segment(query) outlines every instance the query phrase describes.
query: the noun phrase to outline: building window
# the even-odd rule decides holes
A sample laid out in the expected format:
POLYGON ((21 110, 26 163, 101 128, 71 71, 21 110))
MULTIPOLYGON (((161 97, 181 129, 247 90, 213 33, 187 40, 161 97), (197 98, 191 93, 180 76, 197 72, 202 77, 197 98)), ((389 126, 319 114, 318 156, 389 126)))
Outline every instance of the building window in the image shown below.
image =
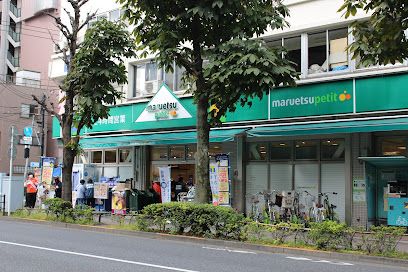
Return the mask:
POLYGON ((270 159, 273 160, 290 160, 292 157, 292 147, 291 142, 272 142, 270 146, 270 159))
POLYGON ((140 97, 144 97, 151 96, 158 91, 160 87, 163 82, 174 92, 183 91, 182 79, 185 69, 177 66, 173 63, 172 72, 164 68, 159 68, 155 62, 150 62, 148 63, 133 65, 133 77, 134 79, 132 91, 132 95, 131 96, 135 98, 140 97))
POLYGON ((92 163, 94 163, 98 164, 102 163, 102 151, 92 151, 91 153, 92 159, 92 163))
POLYGON ((343 29, 331 30, 328 31, 329 49, 329 71, 340 71, 349 69, 348 56, 348 49, 347 51, 348 43, 348 28, 341 28, 343 29))
POLYGON ((25 104, 21 104, 21 108, 20 117, 23 118, 30 118, 33 114, 34 116, 36 106, 35 105, 25 104))
POLYGON ((153 146, 155 147, 151 147, 151 160, 167 160, 168 158, 168 150, 167 146, 153 146))
POLYGON ((406 156, 407 144, 407 137, 389 137, 385 138, 379 138, 380 154, 378 155, 383 156, 406 156))
POLYGON ((131 149, 119 149, 119 163, 131 163, 132 161, 132 154, 131 149))
POLYGON ((317 153, 318 146, 318 142, 314 141, 308 141, 304 140, 306 141, 296 141, 295 144, 295 158, 298 160, 316 160, 318 156, 318 151, 317 153))
POLYGON ((326 140, 322 140, 321 143, 321 159, 324 160, 344 160, 345 156, 345 141, 342 139, 328 139, 326 140))
POLYGON ((184 145, 182 146, 171 146, 170 149, 170 159, 172 160, 176 160, 185 159, 185 147, 184 145))
POLYGON ((302 37, 298 36, 296 37, 286 38, 283 40, 283 44, 287 51, 287 53, 285 57, 289 60, 294 63, 294 68, 295 68, 297 72, 301 72, 301 38, 302 37))
POLYGON ((187 148, 187 156, 186 156, 188 160, 193 160, 195 159, 195 155, 197 151, 197 146, 193 144, 194 145, 188 145, 187 148))
POLYGON ((117 150, 105 150, 105 163, 117 163, 117 150))
POLYGON ((214 155, 222 154, 223 152, 222 146, 220 144, 216 143, 210 143, 209 150, 209 158, 213 158, 216 156, 214 155))
POLYGON ((327 53, 326 36, 326 32, 320 32, 318 33, 310 34, 308 37, 308 66, 309 64, 308 73, 311 74, 315 74, 325 72, 327 71, 327 53))
POLYGON ((267 160, 267 143, 249 143, 249 160, 256 161, 263 161, 267 160))

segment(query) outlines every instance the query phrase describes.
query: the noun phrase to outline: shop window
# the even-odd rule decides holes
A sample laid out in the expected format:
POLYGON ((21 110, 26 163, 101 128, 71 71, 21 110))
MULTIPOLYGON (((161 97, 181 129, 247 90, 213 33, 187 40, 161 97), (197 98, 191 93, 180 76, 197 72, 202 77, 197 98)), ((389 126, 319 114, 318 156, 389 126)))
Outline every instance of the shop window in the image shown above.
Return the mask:
POLYGON ((131 163, 132 161, 132 154, 131 149, 119 149, 119 163, 131 163))
POLYGON ((348 28, 341 28, 343 29, 331 30, 328 31, 329 49, 329 71, 338 71, 347 70, 349 66, 348 61, 348 49, 347 51, 348 43, 348 28))
POLYGON ((317 153, 318 146, 318 142, 314 141, 296 141, 295 145, 295 149, 296 159, 299 160, 315 160, 317 159, 318 151, 317 153))
POLYGON ((168 158, 168 150, 167 146, 154 146, 156 147, 151 147, 151 160, 167 160, 168 158))
POLYGON ((185 146, 171 146, 170 149, 170 159, 185 159, 185 146))
POLYGON ((292 156, 291 157, 292 151, 292 146, 290 142, 272 142, 270 146, 270 159, 273 160, 290 160, 292 156))
POLYGON ((102 151, 93 151, 91 152, 92 158, 92 163, 98 163, 96 164, 102 163, 102 151))
POLYGON ((316 74, 326 72, 328 67, 327 62, 327 56, 326 35, 326 31, 312 34, 308 35, 308 74, 316 74))
POLYGON ((84 152, 77 156, 76 157, 76 163, 84 164, 88 164, 90 163, 89 158, 89 153, 88 151, 84 151, 84 152))
POLYGON ((183 67, 177 67, 176 65, 175 69, 176 73, 176 81, 177 83, 175 89, 174 87, 174 91, 181 91, 186 89, 186 86, 184 86, 183 81, 183 76, 185 73, 185 68, 183 67))
POLYGON ((280 40, 276 40, 268 41, 266 42, 266 46, 270 48, 274 48, 282 46, 282 39, 278 39, 280 40))
POLYGON ((321 159, 324 160, 344 160, 345 154, 345 141, 341 139, 327 139, 329 140, 325 140, 321 141, 321 159))
POLYGON ((193 160, 195 159, 195 155, 197 150, 197 146, 195 145, 188 145, 187 148, 187 156, 186 156, 188 160, 193 160))
POLYGON ((388 138, 380 138, 380 148, 381 152, 380 155, 383 156, 406 156, 407 142, 407 138, 405 137, 392 137, 388 138))
POLYGON ((105 150, 105 163, 117 163, 117 151, 115 150, 105 150))
POLYGON ((267 143, 249 143, 249 160, 258 161, 263 161, 267 160, 267 143))
POLYGON ((212 143, 211 145, 210 143, 209 152, 209 157, 212 158, 216 156, 214 155, 221 154, 223 153, 222 146, 220 144, 216 143, 212 143))
POLYGON ((286 38, 283 40, 284 46, 287 51, 286 55, 285 57, 289 60, 293 62, 296 70, 297 72, 301 72, 301 36, 296 36, 298 37, 286 38))

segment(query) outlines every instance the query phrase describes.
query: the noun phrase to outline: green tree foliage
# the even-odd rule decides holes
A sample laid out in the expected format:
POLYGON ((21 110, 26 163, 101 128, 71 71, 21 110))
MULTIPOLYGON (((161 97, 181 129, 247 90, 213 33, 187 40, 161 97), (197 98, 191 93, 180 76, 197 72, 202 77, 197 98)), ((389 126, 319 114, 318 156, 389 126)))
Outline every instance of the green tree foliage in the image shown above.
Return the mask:
POLYGON ((134 42, 126 28, 123 24, 110 22, 105 20, 95 23, 92 28, 88 29, 83 42, 79 41, 81 33, 96 13, 89 14, 82 20, 81 15, 81 9, 90 0, 69 0, 70 8, 64 9, 69 19, 69 25, 64 24, 60 17, 48 14, 55 19, 56 26, 61 32, 65 46, 61 46, 59 42, 55 44, 67 68, 67 75, 60 86, 62 92, 64 96, 59 103, 64 103, 64 113, 57 112, 52 97, 46 101, 33 97, 49 114, 57 118, 62 129, 63 155, 63 169, 62 173, 63 185, 62 195, 64 200, 71 201, 72 197, 72 172, 75 156, 80 152, 79 139, 81 130, 85 127, 91 127, 100 118, 106 118, 109 113, 108 104, 113 105, 122 94, 113 88, 112 84, 122 84, 126 82, 126 73, 122 58, 133 56, 134 42))
POLYGON ((231 0, 227 1, 213 0, 201 1, 179 0, 117 0, 123 5, 126 17, 134 27, 134 33, 139 49, 155 53, 160 66, 165 66, 175 62, 186 69, 186 77, 193 82, 191 90, 197 105, 196 201, 203 203, 208 202, 209 174, 209 159, 208 155, 210 126, 215 123, 219 123, 219 119, 229 111, 234 111, 238 101, 243 105, 250 104, 251 98, 255 96, 262 97, 265 91, 280 85, 294 84, 296 73, 288 60, 282 58, 281 50, 267 50, 262 41, 252 39, 258 37, 268 29, 281 29, 288 25, 285 19, 288 15, 288 9, 279 0, 231 0), (209 112, 208 108, 215 103, 217 108, 209 112))
POLYGON ((356 40, 351 44, 350 49, 354 54, 354 58, 360 59, 363 65, 385 64, 401 62, 408 57, 408 37, 404 32, 408 27, 408 6, 406 0, 345 0, 345 2, 339 10, 343 12, 345 18, 356 15, 359 10, 368 13, 372 13, 368 20, 363 20, 354 22, 350 25, 353 27, 352 33, 356 40))
POLYGON ((66 86, 74 89, 77 95, 76 99, 75 126, 80 131, 84 126, 90 128, 99 118, 103 119, 109 116, 109 105, 114 105, 118 99, 122 98, 123 94, 113 86, 127 83, 127 74, 123 59, 134 56, 134 49, 135 45, 128 32, 124 24, 110 22, 104 19, 98 21, 86 32, 84 41, 81 45, 72 64, 72 68, 65 81, 66 86))

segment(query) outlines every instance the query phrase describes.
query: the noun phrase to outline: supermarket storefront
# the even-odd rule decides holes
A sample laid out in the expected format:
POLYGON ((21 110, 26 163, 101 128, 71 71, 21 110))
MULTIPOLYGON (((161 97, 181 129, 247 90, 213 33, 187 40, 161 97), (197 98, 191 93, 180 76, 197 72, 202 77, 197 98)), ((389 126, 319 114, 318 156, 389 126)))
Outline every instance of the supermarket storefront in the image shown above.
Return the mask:
MULTIPOLYGON (((408 75, 395 75, 384 77, 356 79, 306 85, 272 91, 261 100, 254 98, 252 107, 238 108, 236 112, 227 114, 224 119, 224 126, 211 131, 211 154, 222 153, 231 153, 233 206, 244 211, 249 206, 248 199, 252 194, 264 190, 306 190, 316 195, 320 192, 337 192, 337 196, 331 200, 338 207, 336 211, 341 219, 357 225, 384 222, 389 213, 383 206, 388 204, 388 199, 394 189, 385 195, 379 167, 369 159, 374 157, 389 158, 396 157, 405 158, 408 135, 408 99, 404 89, 408 84, 408 75), (397 137, 401 139, 395 145, 387 144, 397 137), (377 169, 373 175, 370 166, 377 169)), ((145 188, 155 177, 155 167, 162 165, 174 166, 176 176, 182 175, 184 179, 194 179, 195 125, 196 110, 191 98, 178 98, 169 89, 162 89, 148 102, 112 107, 109 119, 98 121, 92 130, 85 131, 85 135, 81 142, 88 153, 88 162, 97 164, 103 167, 120 167, 120 149, 130 149, 133 154, 130 173, 135 181, 135 186, 145 188), (117 150, 116 164, 106 162, 105 150, 117 150), (102 158, 95 163, 92 153, 102 151, 102 158)), ((399 191, 406 183, 402 170, 394 170, 399 191)), ((404 169, 406 165, 390 160, 387 169, 404 169)), ((387 179, 387 187, 394 176, 390 174, 387 179)), ((109 174, 119 174, 120 170, 109 172, 109 174)), ((106 175, 102 169, 100 175, 106 175)))

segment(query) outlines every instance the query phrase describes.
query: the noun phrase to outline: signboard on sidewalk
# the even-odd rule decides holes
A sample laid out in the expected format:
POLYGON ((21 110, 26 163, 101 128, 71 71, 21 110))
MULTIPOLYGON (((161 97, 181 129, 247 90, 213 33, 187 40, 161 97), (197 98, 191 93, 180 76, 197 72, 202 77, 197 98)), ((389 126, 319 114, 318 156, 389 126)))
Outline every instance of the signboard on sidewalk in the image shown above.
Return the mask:
POLYGON ((220 154, 215 156, 216 162, 218 165, 218 203, 220 205, 231 205, 230 200, 230 166, 229 155, 227 154, 220 154))
POLYGON ((170 174, 171 168, 169 167, 159 167, 160 184, 161 188, 161 193, 162 203, 171 202, 171 172, 170 174))
POLYGON ((218 206, 219 202, 219 182, 218 167, 218 163, 214 162, 211 162, 210 165, 210 174, 209 172, 210 178, 210 184, 212 195, 212 201, 214 206, 218 206))
POLYGON ((97 199, 108 199, 109 184, 105 183, 94 183, 94 198, 97 199))

